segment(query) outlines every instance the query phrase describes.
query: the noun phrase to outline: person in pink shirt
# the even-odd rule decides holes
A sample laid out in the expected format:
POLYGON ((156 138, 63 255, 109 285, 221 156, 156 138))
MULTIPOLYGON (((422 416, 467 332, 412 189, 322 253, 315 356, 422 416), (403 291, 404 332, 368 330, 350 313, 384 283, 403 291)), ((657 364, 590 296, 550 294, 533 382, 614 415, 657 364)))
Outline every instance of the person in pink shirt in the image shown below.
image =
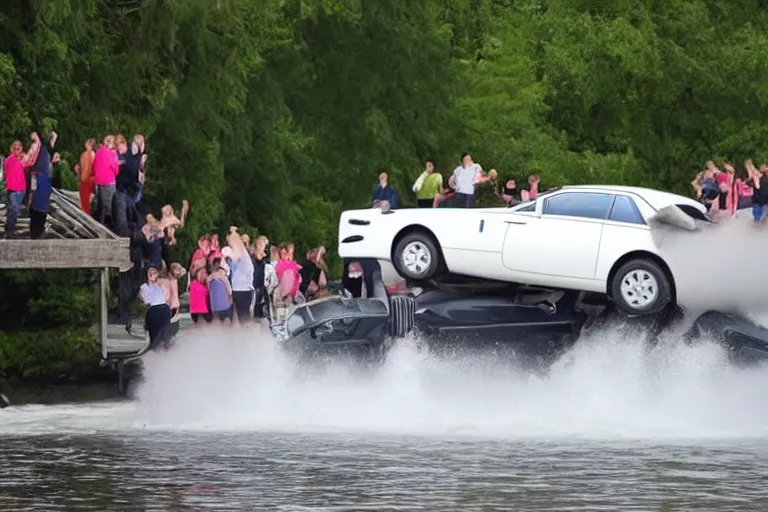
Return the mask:
POLYGON ((280 248, 280 260, 276 265, 275 269, 279 283, 278 287, 281 292, 279 299, 288 302, 293 302, 298 292, 301 282, 299 271, 301 267, 292 259, 292 255, 290 249, 291 244, 283 244, 280 248))
MULTIPOLYGON (((736 203, 735 210, 752 208, 752 201, 754 193, 753 187, 748 184, 748 182, 753 173, 758 173, 751 160, 747 160, 745 163, 745 168, 747 171, 747 179, 737 177, 733 182, 731 194, 736 203)), ((732 166, 726 165, 726 170, 735 176, 735 171, 732 166)))
POLYGON ((199 269, 205 269, 207 266, 207 258, 210 252, 210 237, 207 235, 202 235, 198 241, 198 249, 193 254, 190 265, 190 276, 196 276, 199 269))
POLYGON ((197 324, 201 319, 208 323, 212 323, 212 317, 209 304, 208 275, 205 268, 200 268, 195 275, 195 279, 191 283, 189 293, 189 309, 192 320, 197 324))
POLYGON ((20 211, 27 189, 27 182, 25 171, 35 163, 24 156, 22 142, 17 140, 11 144, 10 150, 10 154, 3 163, 3 169, 5 177, 8 202, 5 229, 6 238, 15 238, 17 231, 17 222, 20 211))
POLYGON ((301 282, 301 278, 299 273, 300 267, 293 259, 292 261, 288 244, 281 244, 279 252, 280 260, 276 263, 275 268, 278 284, 273 294, 273 299, 274 313, 273 320, 277 323, 284 321, 287 316, 289 310, 300 298, 299 289, 301 282))
POLYGON ((104 225, 107 217, 109 217, 111 222, 112 203, 116 189, 116 178, 119 171, 119 163, 115 146, 115 139, 114 135, 106 135, 102 144, 95 153, 93 164, 93 174, 99 213, 99 222, 104 225))
POLYGON ((738 200, 737 205, 737 209, 747 209, 752 207, 752 198, 754 193, 754 189, 746 183, 747 180, 740 178, 735 179, 735 188, 736 196, 738 200))

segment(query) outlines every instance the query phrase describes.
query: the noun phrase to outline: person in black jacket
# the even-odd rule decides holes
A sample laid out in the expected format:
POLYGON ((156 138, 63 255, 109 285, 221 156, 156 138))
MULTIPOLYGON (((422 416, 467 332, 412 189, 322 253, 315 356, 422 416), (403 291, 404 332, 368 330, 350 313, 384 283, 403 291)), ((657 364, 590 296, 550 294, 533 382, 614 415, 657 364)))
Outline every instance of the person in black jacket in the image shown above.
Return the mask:
POLYGON ((120 236, 126 237, 130 236, 132 230, 138 226, 140 217, 138 212, 136 203, 141 190, 140 176, 146 161, 146 155, 141 152, 140 144, 134 136, 130 149, 119 154, 120 168, 116 180, 116 191, 113 202, 113 215, 115 232, 120 236))
POLYGON ((353 297, 361 297, 368 294, 374 287, 373 276, 376 271, 381 272, 381 266, 377 259, 369 258, 355 259, 357 260, 347 259, 344 260, 344 268, 342 280, 342 286, 351 293, 353 297))
POLYGON ((261 235, 257 238, 253 246, 253 250, 251 254, 254 269, 253 273, 254 301, 254 318, 269 318, 269 299, 265 284, 266 266, 268 262, 267 249, 269 242, 266 236, 261 235))

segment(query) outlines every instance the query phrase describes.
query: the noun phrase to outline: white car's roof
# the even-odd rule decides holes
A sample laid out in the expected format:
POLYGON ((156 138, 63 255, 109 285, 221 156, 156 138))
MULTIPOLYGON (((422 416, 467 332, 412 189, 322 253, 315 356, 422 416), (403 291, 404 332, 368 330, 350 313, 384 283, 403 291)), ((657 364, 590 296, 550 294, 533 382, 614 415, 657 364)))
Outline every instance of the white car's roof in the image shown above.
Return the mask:
POLYGON ((568 185, 563 187, 559 190, 573 190, 615 192, 621 192, 634 194, 642 198, 652 207, 657 210, 672 205, 684 204, 693 206, 702 211, 706 210, 704 206, 699 202, 691 198, 667 192, 646 188, 629 186, 609 185, 568 185))

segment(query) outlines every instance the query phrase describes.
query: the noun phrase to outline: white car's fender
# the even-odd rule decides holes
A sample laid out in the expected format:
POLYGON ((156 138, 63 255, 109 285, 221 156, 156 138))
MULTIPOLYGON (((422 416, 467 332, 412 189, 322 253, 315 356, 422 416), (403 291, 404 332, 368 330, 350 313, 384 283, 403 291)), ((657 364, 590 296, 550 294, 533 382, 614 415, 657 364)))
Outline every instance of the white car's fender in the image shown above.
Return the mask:
POLYGON ((496 264, 500 266, 500 259, 506 227, 505 218, 509 213, 506 208, 478 209, 457 209, 451 208, 429 209, 400 209, 387 212, 371 208, 372 209, 346 211, 341 214, 339 226, 339 255, 344 258, 373 258, 391 261, 393 248, 404 231, 418 229, 425 230, 434 236, 443 252, 446 264, 451 271, 459 271, 459 267, 476 266, 476 262, 468 258, 465 265, 462 261, 464 257, 471 258, 470 253, 495 253, 496 264))

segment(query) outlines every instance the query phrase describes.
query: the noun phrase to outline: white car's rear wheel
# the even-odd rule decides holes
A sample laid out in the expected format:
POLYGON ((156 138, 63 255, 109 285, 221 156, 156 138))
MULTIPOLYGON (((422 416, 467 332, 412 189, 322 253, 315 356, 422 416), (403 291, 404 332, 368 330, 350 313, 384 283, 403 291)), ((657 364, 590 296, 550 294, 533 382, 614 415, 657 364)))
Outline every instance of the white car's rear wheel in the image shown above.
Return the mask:
POLYGON ((398 243, 394 252, 393 264, 400 275, 406 278, 416 280, 427 280, 436 276, 440 267, 439 252, 435 244, 430 237, 425 234, 419 233, 412 233, 403 237, 398 243))
POLYGON ((671 286, 666 274, 660 266, 652 260, 644 259, 636 259, 623 264, 615 273, 611 285, 612 300, 620 309, 629 314, 642 315, 658 313, 664 310, 672 299, 671 286))

